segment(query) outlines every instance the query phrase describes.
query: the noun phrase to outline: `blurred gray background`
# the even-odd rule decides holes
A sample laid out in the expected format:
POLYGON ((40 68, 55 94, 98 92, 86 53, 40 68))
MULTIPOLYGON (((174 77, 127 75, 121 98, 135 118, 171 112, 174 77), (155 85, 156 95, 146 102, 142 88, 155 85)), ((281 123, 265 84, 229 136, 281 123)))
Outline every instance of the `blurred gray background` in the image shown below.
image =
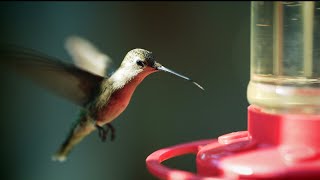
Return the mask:
MULTIPOLYGON (((246 97, 246 90, 249 82, 250 20, 250 2, 49 2, 1 2, 0 7, 0 41, 25 46, 69 62, 72 60, 64 49, 65 37, 76 34, 92 41, 99 49, 112 57, 114 61, 114 68, 118 67, 126 53, 133 48, 144 48, 153 52, 158 61, 165 66, 194 79, 206 89, 204 92, 188 82, 166 73, 156 73, 146 78, 136 90, 126 111, 112 123, 117 131, 116 141, 102 143, 95 132, 82 141, 72 152, 67 162, 63 163, 51 162, 51 156, 57 149, 64 139, 79 110, 77 106, 64 99, 58 97, 25 79, 12 73, 0 72, 1 78, 0 100, 1 112, 1 147, 0 152, 2 176, 6 179, 59 180, 113 179, 117 180, 138 179, 155 179, 146 169, 145 160, 149 154, 159 149, 178 144, 197 140, 215 138, 221 135, 237 131, 246 130, 246 114, 248 103, 246 97)), ((167 161, 166 166, 192 171, 196 171, 194 156, 186 156, 167 161)))

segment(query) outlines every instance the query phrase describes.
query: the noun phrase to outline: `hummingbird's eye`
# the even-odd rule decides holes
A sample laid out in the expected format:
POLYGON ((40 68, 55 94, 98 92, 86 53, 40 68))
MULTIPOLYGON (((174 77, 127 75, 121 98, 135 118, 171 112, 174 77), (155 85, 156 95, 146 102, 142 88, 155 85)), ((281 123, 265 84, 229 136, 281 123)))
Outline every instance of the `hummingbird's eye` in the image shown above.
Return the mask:
POLYGON ((138 61, 137 59, 136 64, 142 67, 146 66, 145 65, 143 61, 139 60, 138 61))

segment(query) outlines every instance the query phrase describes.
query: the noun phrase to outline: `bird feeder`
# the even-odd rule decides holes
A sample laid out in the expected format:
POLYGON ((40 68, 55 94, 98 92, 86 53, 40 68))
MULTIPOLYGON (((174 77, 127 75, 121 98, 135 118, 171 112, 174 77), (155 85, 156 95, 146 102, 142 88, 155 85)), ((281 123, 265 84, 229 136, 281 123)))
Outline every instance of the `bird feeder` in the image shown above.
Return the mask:
POLYGON ((202 140, 173 146, 158 150, 147 157, 146 164, 150 173, 160 179, 176 179, 180 180, 193 179, 205 180, 224 179, 320 179, 320 41, 320 2, 262 1, 251 2, 251 76, 247 91, 247 98, 250 104, 248 108, 248 131, 235 132, 221 136, 216 139, 202 140), (172 169, 161 164, 165 160, 188 154, 196 154, 196 164, 197 172, 193 173, 182 170, 172 169))

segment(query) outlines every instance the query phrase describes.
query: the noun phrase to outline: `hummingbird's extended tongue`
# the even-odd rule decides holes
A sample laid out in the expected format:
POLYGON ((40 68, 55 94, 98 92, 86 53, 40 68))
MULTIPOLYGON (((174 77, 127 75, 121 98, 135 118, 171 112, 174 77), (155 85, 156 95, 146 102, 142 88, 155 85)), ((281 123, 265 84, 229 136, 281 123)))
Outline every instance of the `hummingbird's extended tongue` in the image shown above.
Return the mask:
POLYGON ((192 82, 194 84, 201 89, 204 90, 204 88, 197 83, 192 80, 191 79, 187 77, 177 73, 163 66, 158 66, 157 69, 165 72, 168 72, 182 78, 192 82))

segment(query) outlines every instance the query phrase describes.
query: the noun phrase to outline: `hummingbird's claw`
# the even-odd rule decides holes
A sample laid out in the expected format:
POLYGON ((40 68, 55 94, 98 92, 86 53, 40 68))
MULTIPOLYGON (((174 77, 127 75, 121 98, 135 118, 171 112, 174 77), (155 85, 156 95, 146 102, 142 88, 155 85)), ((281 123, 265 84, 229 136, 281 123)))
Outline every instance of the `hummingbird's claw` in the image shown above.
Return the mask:
POLYGON ((111 134, 111 140, 112 142, 115 138, 115 128, 109 123, 107 124, 106 125, 106 129, 102 126, 96 125, 96 127, 98 130, 100 139, 104 142, 106 141, 109 130, 110 128, 111 134))
POLYGON ((100 139, 104 142, 106 139, 107 134, 108 130, 106 130, 102 127, 98 125, 96 125, 96 127, 98 130, 99 135, 100 139))
POLYGON ((111 132, 111 141, 114 141, 115 137, 115 128, 110 124, 112 123, 108 123, 107 126, 109 131, 110 128, 111 132))

